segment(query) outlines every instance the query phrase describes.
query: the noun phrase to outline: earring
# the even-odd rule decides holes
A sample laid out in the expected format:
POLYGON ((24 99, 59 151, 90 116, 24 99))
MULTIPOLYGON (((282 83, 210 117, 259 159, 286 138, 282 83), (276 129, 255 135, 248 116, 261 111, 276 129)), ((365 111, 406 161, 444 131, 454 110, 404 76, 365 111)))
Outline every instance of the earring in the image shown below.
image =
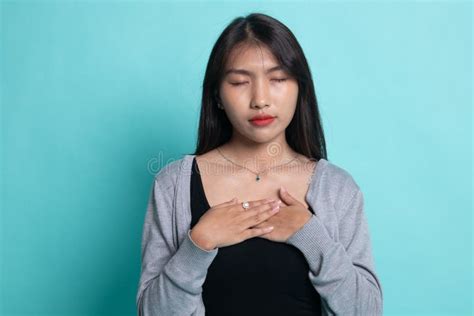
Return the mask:
POLYGON ((223 109, 225 108, 219 103, 221 102, 217 102, 217 107, 222 110, 223 109))

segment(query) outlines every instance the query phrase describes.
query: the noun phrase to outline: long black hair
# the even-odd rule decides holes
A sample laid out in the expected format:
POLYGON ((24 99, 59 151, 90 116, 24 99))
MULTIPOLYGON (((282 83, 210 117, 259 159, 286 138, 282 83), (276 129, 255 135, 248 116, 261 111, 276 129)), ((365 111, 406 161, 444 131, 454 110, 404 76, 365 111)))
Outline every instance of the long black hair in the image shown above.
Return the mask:
POLYGON ((225 69, 231 50, 238 45, 247 44, 262 45, 269 49, 286 72, 297 80, 299 89, 297 103, 293 118, 285 131, 288 144, 293 150, 309 158, 318 160, 322 158, 327 159, 326 145, 312 78, 310 70, 302 49, 292 32, 281 22, 265 14, 259 13, 252 13, 244 17, 237 17, 227 26, 217 40, 211 52, 204 77, 202 99, 197 144, 194 154, 201 155, 229 141, 232 135, 233 128, 224 111, 217 108, 219 86, 223 79, 225 69))

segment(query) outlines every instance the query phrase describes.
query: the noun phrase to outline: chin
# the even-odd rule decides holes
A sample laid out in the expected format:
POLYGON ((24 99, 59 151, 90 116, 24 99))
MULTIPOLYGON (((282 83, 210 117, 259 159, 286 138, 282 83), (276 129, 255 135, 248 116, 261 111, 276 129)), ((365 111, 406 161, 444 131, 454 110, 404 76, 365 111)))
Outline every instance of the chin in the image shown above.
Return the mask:
POLYGON ((252 141, 256 143, 268 143, 273 141, 279 137, 280 133, 271 132, 273 133, 259 132, 261 133, 257 133, 250 135, 246 135, 247 138, 252 141))

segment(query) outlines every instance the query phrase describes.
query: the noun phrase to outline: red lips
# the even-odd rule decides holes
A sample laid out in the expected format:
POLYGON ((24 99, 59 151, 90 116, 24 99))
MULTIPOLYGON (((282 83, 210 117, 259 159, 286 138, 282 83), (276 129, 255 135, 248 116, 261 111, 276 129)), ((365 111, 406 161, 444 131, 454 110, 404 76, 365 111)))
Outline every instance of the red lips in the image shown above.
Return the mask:
POLYGON ((273 118, 275 117, 267 114, 258 114, 256 115, 250 119, 251 121, 256 120, 264 120, 273 118))
POLYGON ((259 114, 257 115, 256 115, 250 119, 251 124, 252 124, 255 126, 259 126, 261 127, 266 126, 272 123, 273 122, 275 117, 267 114, 259 114))

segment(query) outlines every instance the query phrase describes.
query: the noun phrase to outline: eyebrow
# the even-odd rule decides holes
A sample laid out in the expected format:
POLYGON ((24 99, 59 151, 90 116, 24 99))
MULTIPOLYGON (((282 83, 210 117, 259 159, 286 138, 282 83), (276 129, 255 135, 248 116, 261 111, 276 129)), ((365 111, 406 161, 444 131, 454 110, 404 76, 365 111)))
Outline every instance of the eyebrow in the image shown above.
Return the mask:
MULTIPOLYGON (((252 75, 252 72, 244 69, 239 69, 231 68, 227 70, 224 75, 226 76, 232 73, 238 74, 249 75, 249 76, 252 75)), ((268 69, 266 72, 267 74, 272 72, 280 70, 284 70, 282 66, 278 65, 268 69)))

